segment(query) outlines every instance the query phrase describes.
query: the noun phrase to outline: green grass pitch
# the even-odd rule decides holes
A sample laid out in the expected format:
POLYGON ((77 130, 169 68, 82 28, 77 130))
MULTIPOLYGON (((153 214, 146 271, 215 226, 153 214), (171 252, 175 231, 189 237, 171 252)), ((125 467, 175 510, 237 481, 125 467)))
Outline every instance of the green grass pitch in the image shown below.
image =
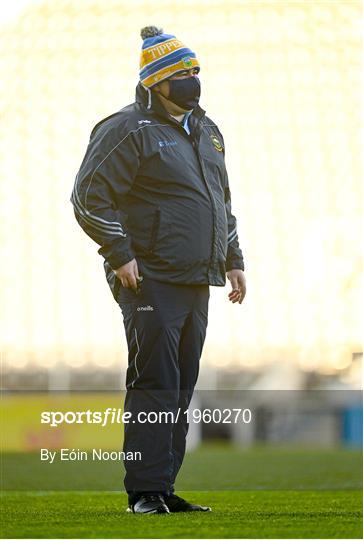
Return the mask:
MULTIPOLYGON (((8 456, 3 462, 3 486, 13 488, 2 493, 1 538, 361 538, 363 533, 362 518, 362 478, 363 464, 361 452, 338 450, 333 451, 309 450, 259 449, 246 451, 220 446, 207 446, 187 456, 177 486, 182 496, 196 502, 212 506, 214 512, 206 514, 175 514, 156 516, 129 515, 125 513, 127 502, 126 495, 110 484, 115 472, 111 467, 103 471, 102 478, 105 484, 94 484, 100 490, 67 491, 43 490, 22 491, 31 481, 29 469, 28 477, 23 475, 23 487, 19 481, 23 471, 29 468, 30 462, 19 460, 19 456, 8 456)), ((90 468, 81 473, 90 476, 87 486, 92 485, 92 479, 100 478, 100 471, 90 468)), ((60 480, 61 472, 53 468, 53 481, 60 480)), ((41 469, 32 469, 38 479, 41 469)), ((123 487, 118 476, 118 489, 123 487)))

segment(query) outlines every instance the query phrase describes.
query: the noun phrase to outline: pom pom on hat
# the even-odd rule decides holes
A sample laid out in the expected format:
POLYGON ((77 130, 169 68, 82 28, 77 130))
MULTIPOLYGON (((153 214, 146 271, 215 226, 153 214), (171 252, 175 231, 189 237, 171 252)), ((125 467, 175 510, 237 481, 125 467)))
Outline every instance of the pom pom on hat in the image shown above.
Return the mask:
POLYGON ((141 37, 143 40, 147 38, 152 37, 163 34, 163 29, 155 26, 147 26, 143 28, 142 28, 140 33, 141 37))
POLYGON ((144 86, 150 88, 154 85, 170 77, 179 72, 194 68, 201 69, 195 53, 174 36, 164 33, 162 28, 154 26, 146 26, 141 29, 140 34, 143 41, 140 62, 140 80, 144 86))

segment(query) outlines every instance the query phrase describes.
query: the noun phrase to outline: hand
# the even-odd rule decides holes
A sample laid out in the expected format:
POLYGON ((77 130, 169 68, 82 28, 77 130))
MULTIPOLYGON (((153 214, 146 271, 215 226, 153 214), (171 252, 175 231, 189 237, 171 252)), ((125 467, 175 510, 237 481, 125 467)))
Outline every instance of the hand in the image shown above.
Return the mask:
POLYGON ((137 263, 135 258, 113 271, 114 272, 124 287, 131 288, 136 292, 137 288, 137 283, 140 279, 137 263))
POLYGON ((245 276, 242 270, 238 269, 233 269, 227 272, 227 278, 231 281, 232 291, 228 295, 229 299, 232 303, 236 303, 238 301, 239 304, 241 304, 246 294, 246 283, 245 276))

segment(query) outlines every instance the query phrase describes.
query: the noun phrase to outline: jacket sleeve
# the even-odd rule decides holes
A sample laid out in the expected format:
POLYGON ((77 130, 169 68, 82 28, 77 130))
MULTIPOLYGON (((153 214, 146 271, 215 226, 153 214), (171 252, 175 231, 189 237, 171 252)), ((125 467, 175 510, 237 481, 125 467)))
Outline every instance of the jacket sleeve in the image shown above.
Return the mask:
POLYGON ((226 270, 238 269, 245 270, 243 255, 239 245, 238 233, 237 232, 237 222, 236 217, 232 214, 231 203, 231 193, 229 187, 227 174, 226 173, 227 183, 225 190, 225 202, 226 212, 228 223, 228 243, 226 265, 226 270))
MULTIPOLYGON (((228 244, 226 262, 226 271, 237 269, 245 270, 243 254, 239 245, 239 241, 237 229, 237 221, 232 212, 231 201, 231 194, 229 186, 228 174, 225 166, 225 180, 224 195, 226 212, 228 223, 228 244)), ((219 129, 218 130, 219 134, 223 142, 223 157, 225 157, 225 147, 223 137, 219 129)))
POLYGON ((98 251, 114 270, 133 259, 135 255, 133 251, 131 238, 126 230, 126 214, 120 210, 120 205, 131 188, 139 167, 140 155, 132 132, 123 132, 117 126, 104 124, 94 134, 95 128, 92 132, 87 150, 75 180, 73 190, 70 198, 77 221, 86 234, 101 246, 98 251))

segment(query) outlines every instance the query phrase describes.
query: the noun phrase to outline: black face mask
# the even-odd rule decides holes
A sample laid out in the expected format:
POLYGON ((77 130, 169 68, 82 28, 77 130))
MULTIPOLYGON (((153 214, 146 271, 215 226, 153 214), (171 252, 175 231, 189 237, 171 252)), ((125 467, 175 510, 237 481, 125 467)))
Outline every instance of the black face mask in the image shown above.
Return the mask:
POLYGON ((169 79, 169 95, 167 99, 177 105, 186 110, 190 110, 197 106, 200 96, 201 90, 200 79, 196 76, 186 78, 182 79, 169 79))

